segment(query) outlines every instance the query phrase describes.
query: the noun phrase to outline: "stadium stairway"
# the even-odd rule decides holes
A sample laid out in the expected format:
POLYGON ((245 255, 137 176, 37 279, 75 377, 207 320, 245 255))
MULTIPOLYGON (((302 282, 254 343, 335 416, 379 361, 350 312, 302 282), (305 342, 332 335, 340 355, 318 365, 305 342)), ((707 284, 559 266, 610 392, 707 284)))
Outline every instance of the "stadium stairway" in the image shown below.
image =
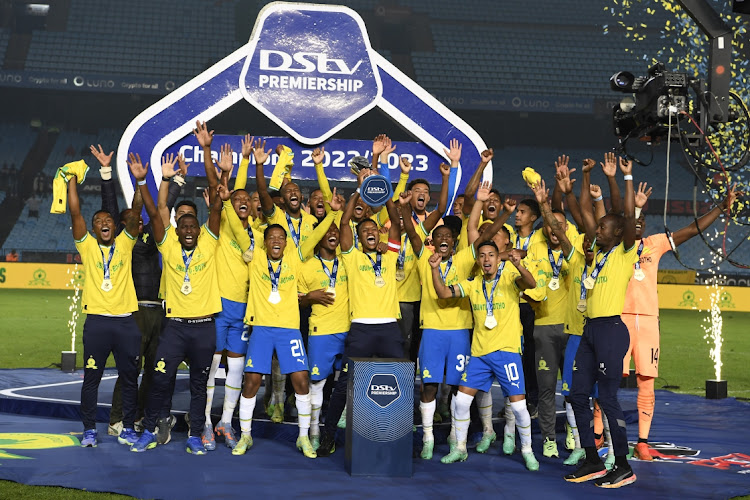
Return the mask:
MULTIPOLYGON (((50 132, 46 129, 41 129, 35 142, 24 159, 19 172, 19 197, 7 197, 0 205, 0 212, 4 213, 0 220, 0 246, 5 241, 16 222, 24 207, 24 202, 32 193, 34 177, 42 170, 57 140, 58 134, 50 132)), ((39 209, 44 210, 45 206, 39 209)))

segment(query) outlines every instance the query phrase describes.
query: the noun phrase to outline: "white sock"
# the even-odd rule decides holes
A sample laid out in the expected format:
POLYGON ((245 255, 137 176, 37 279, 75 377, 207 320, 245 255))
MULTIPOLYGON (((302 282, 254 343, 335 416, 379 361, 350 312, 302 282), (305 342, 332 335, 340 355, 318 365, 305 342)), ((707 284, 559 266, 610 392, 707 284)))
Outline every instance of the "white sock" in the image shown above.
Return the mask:
POLYGON ((450 400, 451 420, 451 427, 448 439, 451 441, 456 442, 457 438, 456 433, 455 404, 456 398, 455 396, 450 400))
POLYGON ((603 434, 605 438, 605 442, 608 448, 608 456, 614 456, 614 451, 612 443, 611 431, 606 414, 602 411, 603 434))
POLYGON ((241 390, 242 381, 244 376, 244 369, 245 357, 236 358, 232 357, 227 357, 227 371, 225 383, 225 392, 222 415, 221 422, 231 423, 241 390))
POLYGON ((488 434, 494 432, 492 420, 492 413, 493 409, 491 393, 479 391, 476 396, 478 411, 483 427, 483 433, 488 434))
POLYGON ((516 420, 516 427, 519 433, 521 442, 521 449, 522 453, 527 453, 532 451, 531 444, 531 419, 524 399, 520 401, 511 402, 510 405, 516 420))
POLYGON ((572 431, 574 437, 575 443, 575 448, 577 449, 581 448, 580 438, 575 418, 575 415, 572 406, 568 401, 565 404, 567 421, 572 431))
POLYGON ((241 396, 240 399, 240 407, 239 412, 240 426, 242 435, 251 435, 252 418, 256 402, 256 397, 248 398, 241 396))
POLYGON ((319 423, 320 414, 323 401, 323 392, 326 381, 325 379, 323 380, 310 382, 311 408, 310 431, 310 436, 320 436, 319 423))
POLYGON ((455 403, 455 411, 454 416, 455 418, 457 445, 456 449, 462 452, 466 452, 466 447, 468 430, 470 423, 470 407, 473 400, 473 397, 459 391, 453 399, 455 403))
POLYGON ((281 374, 279 364, 275 357, 272 362, 272 391, 273 389, 272 395, 271 404, 284 404, 284 396, 286 377, 285 375, 281 374))
POLYGON ((309 429, 310 429, 311 415, 311 395, 309 394, 295 394, 296 407, 298 414, 299 437, 304 437, 308 436, 309 429))
POLYGON ((214 353, 207 381, 207 396, 205 412, 206 424, 212 425, 211 418, 211 412, 215 387, 215 375, 218 369, 222 355, 214 353))
POLYGON ((504 431, 505 435, 510 435, 515 437, 515 431, 516 433, 515 424, 516 420, 510 404, 509 398, 506 397, 504 401, 505 403, 505 424, 504 431))
POLYGON ((422 417, 423 435, 423 442, 434 441, 433 428, 433 423, 436 406, 436 401, 435 400, 426 403, 420 401, 420 412, 422 417))

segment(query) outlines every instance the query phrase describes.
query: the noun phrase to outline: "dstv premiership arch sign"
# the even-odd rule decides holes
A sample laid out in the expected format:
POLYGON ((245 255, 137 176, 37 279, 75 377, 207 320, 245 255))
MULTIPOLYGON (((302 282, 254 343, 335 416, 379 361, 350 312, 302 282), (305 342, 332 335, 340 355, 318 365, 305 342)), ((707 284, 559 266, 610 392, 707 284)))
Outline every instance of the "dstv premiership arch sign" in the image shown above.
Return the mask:
MULTIPOLYGON (((197 120, 208 121, 244 98, 290 135, 295 141, 284 140, 298 155, 294 171, 294 178, 315 179, 315 172, 308 154, 314 146, 325 145, 327 155, 326 175, 333 180, 354 180, 346 161, 356 154, 370 157, 370 141, 338 140, 330 137, 376 106, 414 136, 416 143, 399 143, 396 152, 411 158, 416 173, 436 185, 440 183, 439 163, 447 160, 443 151, 453 137, 463 144, 462 163, 473 169, 486 145, 470 126, 371 48, 364 22, 356 12, 346 7, 312 4, 276 2, 267 5, 260 11, 249 42, 139 114, 125 130, 117 150, 117 170, 126 200, 132 200, 133 184, 126 162, 128 152, 134 152, 150 163, 151 174, 146 180, 155 197, 161 176, 161 155, 172 152, 195 152, 189 175, 204 175, 196 142, 191 134, 197 120)), ((470 175, 464 175, 460 166, 451 179, 450 200, 465 186, 470 175)), ((234 151, 240 151, 240 137, 224 136, 215 140, 231 143, 234 151)), ((491 165, 483 175, 488 181, 492 178, 491 165)), ((395 158, 389 162, 390 169, 399 169, 395 158)), ((268 163, 268 176, 274 166, 268 163)), ((252 130, 256 137, 262 131, 252 130)))

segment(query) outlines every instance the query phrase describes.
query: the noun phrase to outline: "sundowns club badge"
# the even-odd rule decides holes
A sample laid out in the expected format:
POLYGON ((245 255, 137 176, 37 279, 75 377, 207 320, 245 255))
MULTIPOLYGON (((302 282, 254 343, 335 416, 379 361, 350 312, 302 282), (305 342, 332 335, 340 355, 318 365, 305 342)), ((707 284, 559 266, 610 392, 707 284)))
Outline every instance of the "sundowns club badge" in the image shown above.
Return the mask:
POLYGON ((371 377, 367 390, 367 397, 380 407, 385 408, 394 402, 400 397, 401 393, 396 377, 392 374, 376 374, 371 377))
POLYGON ((260 14, 251 37, 255 44, 252 54, 247 58, 240 76, 240 88, 244 97, 267 116, 300 142, 307 144, 316 144, 344 127, 376 105, 382 91, 380 77, 370 55, 370 43, 363 20, 352 10, 341 6, 305 5, 276 2, 265 7, 260 14))

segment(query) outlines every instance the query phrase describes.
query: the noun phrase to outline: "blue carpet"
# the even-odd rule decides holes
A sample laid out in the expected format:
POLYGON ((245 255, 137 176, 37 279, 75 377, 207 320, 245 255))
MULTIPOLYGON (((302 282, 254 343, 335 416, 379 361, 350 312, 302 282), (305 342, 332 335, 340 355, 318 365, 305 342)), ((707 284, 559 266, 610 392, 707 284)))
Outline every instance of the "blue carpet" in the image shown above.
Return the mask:
MULTIPOLYGON (((331 458, 306 459, 295 449, 296 424, 272 424, 262 420, 253 423, 254 447, 244 456, 236 457, 221 443, 207 456, 198 457, 184 453, 185 432, 174 432, 171 443, 137 455, 106 434, 106 423, 99 424, 100 445, 94 450, 77 447, 81 429, 76 407, 81 378, 79 374, 63 374, 56 370, 0 370, 0 478, 32 485, 52 485, 125 494, 141 498, 189 499, 252 496, 308 498, 497 498, 542 497, 567 498, 598 497, 723 498, 750 494, 750 405, 731 399, 714 401, 657 390, 655 418, 650 437, 664 444, 651 443, 663 458, 649 463, 631 460, 638 482, 621 490, 601 490, 590 484, 569 484, 561 476, 573 469, 562 465, 561 460, 543 458, 539 434, 533 436, 541 471, 534 473, 526 471, 519 453, 507 458, 495 444, 485 456, 472 451, 466 463, 442 465, 438 459, 449 451, 445 440, 447 426, 436 425, 435 459, 428 462, 415 458, 413 478, 350 477, 344 470, 343 431, 339 435, 339 448, 331 458), (17 390, 8 389, 40 385, 44 388, 17 390), (21 398, 32 394, 38 398, 58 399, 63 401, 21 398)), ((630 420, 634 419, 635 390, 620 390, 620 398, 630 420)), ((106 422, 108 400, 114 380, 103 382, 100 393, 102 422, 106 422)), ((187 408, 186 385, 179 383, 173 406, 177 410, 187 408)), ((630 440, 636 440, 637 425, 628 425, 630 440)), ((564 433, 557 435, 563 457, 564 433)), ((215 412, 220 408, 221 396, 217 389, 215 412)), ((495 388, 496 408, 500 409, 499 389, 495 388)), ((496 429, 501 435, 503 422, 496 422, 496 429)))

